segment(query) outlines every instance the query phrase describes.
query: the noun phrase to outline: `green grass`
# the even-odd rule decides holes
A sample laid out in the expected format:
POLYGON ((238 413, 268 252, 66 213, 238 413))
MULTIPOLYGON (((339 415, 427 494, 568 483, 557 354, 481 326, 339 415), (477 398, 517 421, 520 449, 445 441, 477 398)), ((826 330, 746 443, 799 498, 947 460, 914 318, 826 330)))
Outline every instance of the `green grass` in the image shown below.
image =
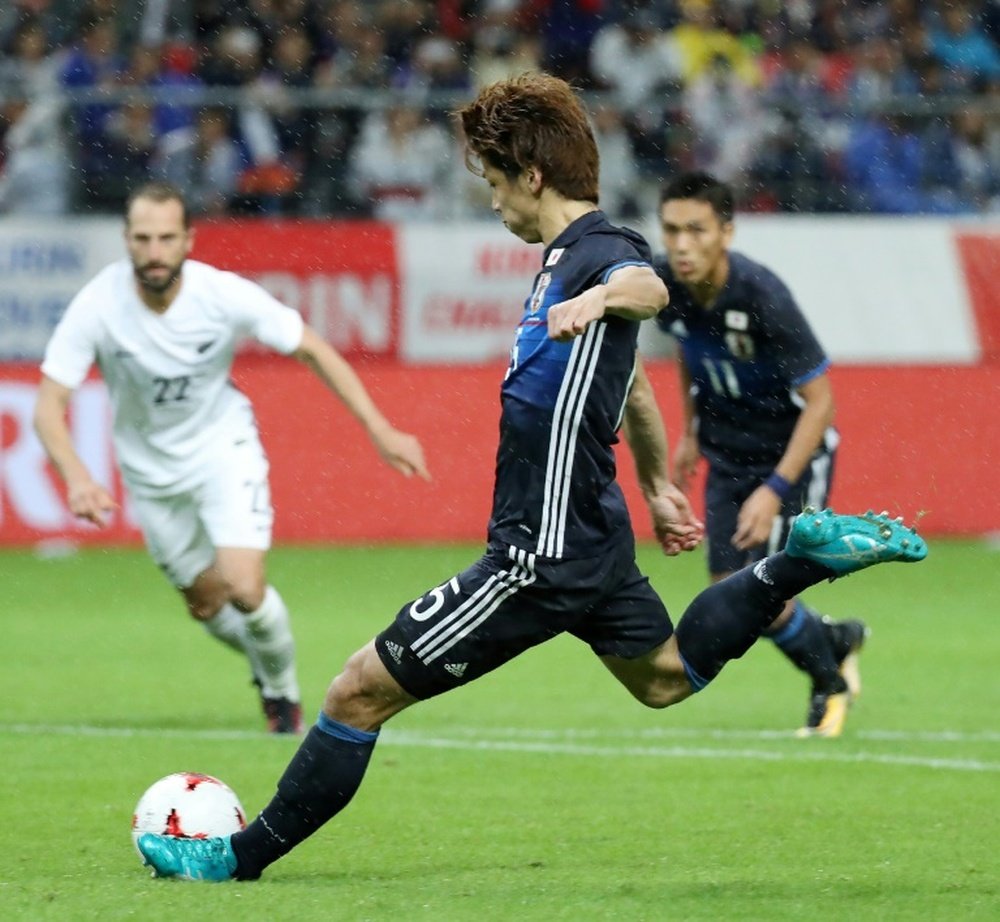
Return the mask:
MULTIPOLYGON (((865 690, 840 741, 792 739, 806 706, 806 681, 766 642, 729 667, 710 690, 667 712, 648 711, 633 702, 580 643, 560 637, 467 688, 406 711, 385 730, 363 788, 348 810, 253 884, 199 885, 150 879, 131 847, 130 811, 147 784, 173 770, 200 770, 220 776, 235 787, 251 814, 268 800, 296 742, 265 736, 241 662, 187 621, 174 594, 140 550, 91 551, 46 561, 27 553, 0 553, 3 613, 0 617, 0 758, 7 781, 0 791, 0 919, 476 920, 995 919, 1000 909, 997 875, 1000 801, 999 552, 979 542, 934 542, 928 561, 916 566, 891 565, 812 590, 809 601, 830 614, 863 616, 874 630, 863 660, 865 690)), ((477 547, 280 549, 271 557, 271 576, 295 613, 301 675, 310 713, 345 657, 383 626, 403 602, 471 562, 477 547)), ((669 561, 643 547, 641 559, 677 619, 703 580, 701 556, 669 561)))

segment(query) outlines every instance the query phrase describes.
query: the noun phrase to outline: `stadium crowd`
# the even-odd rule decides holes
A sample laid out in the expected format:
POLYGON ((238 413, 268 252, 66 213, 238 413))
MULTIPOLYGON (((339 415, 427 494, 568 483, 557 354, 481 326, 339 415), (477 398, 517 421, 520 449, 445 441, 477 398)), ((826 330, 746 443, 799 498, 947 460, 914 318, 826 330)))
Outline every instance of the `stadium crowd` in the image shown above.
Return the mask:
POLYGON ((542 69, 568 79, 586 92, 602 156, 602 206, 624 219, 650 210, 661 181, 681 169, 704 168, 737 187, 743 209, 765 211, 979 214, 1000 210, 1000 0, 348 0, 7 0, 0 10, 0 213, 55 214, 119 211, 128 189, 149 178, 173 181, 189 195, 194 213, 366 216, 400 220, 479 216, 489 210, 482 186, 467 175, 447 112, 483 85, 509 75, 542 69))

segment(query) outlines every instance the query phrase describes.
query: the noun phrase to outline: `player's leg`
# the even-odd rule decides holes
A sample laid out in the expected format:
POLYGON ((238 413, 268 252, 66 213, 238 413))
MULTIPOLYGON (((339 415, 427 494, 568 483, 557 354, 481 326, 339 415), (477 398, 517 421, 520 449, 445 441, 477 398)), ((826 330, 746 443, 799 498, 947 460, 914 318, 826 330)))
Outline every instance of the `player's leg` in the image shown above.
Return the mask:
POLYGON ((259 687, 263 709, 271 732, 282 733, 296 733, 302 730, 300 695, 296 669, 295 644, 289 612, 277 590, 265 581, 265 551, 257 548, 218 547, 213 567, 228 588, 228 600, 221 613, 235 611, 244 624, 246 651, 254 667, 255 681, 259 687))
MULTIPOLYGON (((858 621, 833 622, 806 605, 800 597, 790 601, 765 634, 794 666, 810 677, 810 695, 805 724, 799 732, 800 736, 839 736, 843 729, 848 709, 860 687, 858 655, 867 633, 865 625, 858 621)), ((755 561, 784 547, 794 519, 804 507, 822 508, 827 502, 832 481, 838 440, 836 433, 831 430, 796 485, 792 495, 784 503, 767 544, 752 555, 755 561)))
POLYGON ((536 565, 534 556, 524 551, 493 549, 473 566, 401 608, 393 624, 349 660, 328 691, 318 723, 309 732, 279 782, 276 796, 247 829, 227 839, 189 840, 149 835, 141 836, 137 845, 159 875, 195 879, 251 879, 338 813, 350 800, 364 776, 381 724, 407 706, 465 684, 562 631, 578 612, 598 602, 601 560, 536 565))
MULTIPOLYGON (((150 555, 184 599, 189 614, 204 626, 209 634, 232 649, 247 655, 245 618, 234 608, 227 605, 229 587, 214 564, 215 548, 201 521, 197 502, 192 494, 185 493, 174 496, 158 497, 133 496, 132 503, 150 555)), ((252 673, 256 676, 257 669, 252 665, 252 673)))
POLYGON ((146 834, 137 843, 147 863, 161 876, 208 880, 257 879, 265 868, 285 855, 345 808, 363 781, 382 724, 416 701, 389 673, 370 642, 349 659, 341 673, 332 681, 316 724, 308 732, 279 780, 273 798, 245 829, 229 837, 198 840, 146 834))
POLYGON ((270 547, 273 517, 268 480, 268 464, 259 440, 248 437, 236 445, 207 473, 199 492, 201 518, 214 547, 214 557, 210 570, 202 574, 198 586, 216 592, 220 584, 225 593, 225 603, 219 612, 228 618, 230 609, 238 612, 245 626, 244 644, 261 694, 262 705, 271 731, 281 733, 302 732, 300 694, 296 671, 295 644, 289 612, 279 592, 266 581, 266 553, 270 547))
MULTIPOLYGON (((705 488, 705 507, 708 566, 712 583, 717 583, 746 566, 783 548, 792 520, 801 511, 803 491, 819 489, 817 507, 822 507, 826 500, 829 464, 821 465, 818 458, 797 485, 795 495, 786 502, 775 520, 767 542, 749 553, 732 545, 732 538, 736 531, 740 508, 749 496, 758 488, 770 469, 730 467, 714 463, 709 467, 705 488)), ((794 600, 788 602, 772 624, 764 631, 797 666, 812 676, 814 683, 826 688, 838 678, 837 668, 819 618, 794 600)))
POLYGON ((850 516, 807 510, 797 519, 785 549, 704 589, 687 608, 673 636, 643 656, 632 659, 602 657, 608 667, 640 701, 654 707, 668 706, 705 687, 729 661, 742 656, 783 608, 786 602, 812 585, 891 560, 916 561, 926 556, 926 545, 913 531, 883 515, 850 516))
POLYGON ((241 879, 253 878, 343 809, 359 787, 380 729, 388 719, 414 703, 468 683, 558 631, 538 627, 533 601, 522 596, 539 578, 530 555, 522 551, 512 554, 490 553, 468 569, 402 607, 391 625, 351 657, 329 687, 318 723, 310 731, 279 782, 275 796, 255 822, 231 838, 236 863, 232 875, 241 879))
POLYGON ((309 731, 278 783, 276 793, 254 821, 246 829, 232 837, 231 846, 235 861, 231 876, 240 879, 255 879, 268 866, 286 854, 346 807, 358 789, 366 772, 381 726, 394 715, 416 702, 388 672, 376 653, 373 641, 352 656, 330 686, 317 722, 309 731))

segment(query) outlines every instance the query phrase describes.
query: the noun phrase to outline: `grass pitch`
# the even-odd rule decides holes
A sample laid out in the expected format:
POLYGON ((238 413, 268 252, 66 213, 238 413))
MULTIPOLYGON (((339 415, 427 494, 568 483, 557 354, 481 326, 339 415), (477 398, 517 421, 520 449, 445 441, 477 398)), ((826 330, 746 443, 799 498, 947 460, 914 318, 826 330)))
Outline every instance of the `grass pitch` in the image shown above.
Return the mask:
MULTIPOLYGON (((55 560, 9 552, 0 554, 2 592, 0 751, 6 782, 0 789, 0 918, 22 920, 237 918, 244 920, 608 920, 995 919, 1000 911, 997 856, 1000 852, 1000 629, 1000 552, 978 542, 938 542, 921 565, 888 565, 812 590, 807 600, 830 615, 865 617, 874 632, 862 659, 864 690, 841 740, 794 740, 806 707, 807 683, 766 641, 728 668, 709 690, 663 713, 634 704, 581 643, 561 637, 469 687, 407 711, 385 728, 363 789, 345 812, 253 884, 204 885, 150 879, 130 845, 130 811, 147 784, 170 771, 195 770, 218 775, 236 789, 251 815, 266 802, 296 743, 266 736, 242 662, 188 621, 173 592, 140 550, 90 551, 55 560)), ((407 601, 475 559, 479 547, 279 549, 271 557, 271 576, 295 615, 307 711, 315 712, 330 676, 407 601)), ((669 560, 644 547, 640 559, 676 619, 704 581, 701 555, 669 560)))

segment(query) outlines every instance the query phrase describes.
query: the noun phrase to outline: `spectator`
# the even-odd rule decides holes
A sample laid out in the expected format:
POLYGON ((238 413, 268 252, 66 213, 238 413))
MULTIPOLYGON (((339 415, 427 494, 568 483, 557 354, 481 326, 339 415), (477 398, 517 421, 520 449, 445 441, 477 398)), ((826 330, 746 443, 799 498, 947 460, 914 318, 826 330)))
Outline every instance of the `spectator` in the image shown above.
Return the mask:
POLYGON ((417 91, 461 91, 470 88, 470 77, 456 43, 442 33, 434 33, 416 41, 409 64, 398 68, 394 82, 397 88, 410 93, 417 91))
POLYGON ((950 142, 957 176, 957 190, 964 200, 970 202, 977 211, 991 211, 995 209, 997 196, 1000 191, 1000 166, 991 147, 986 118, 981 108, 977 106, 968 106, 958 111, 952 118, 947 135, 950 142))
POLYGON ((701 72, 690 81, 684 91, 684 106, 689 123, 697 130, 700 143, 699 167, 726 182, 742 188, 746 171, 752 163, 755 152, 767 135, 774 130, 773 120, 765 112, 758 89, 748 84, 732 69, 729 58, 719 55, 713 60, 711 68, 701 72))
POLYGON ((613 219, 634 219, 640 216, 640 174, 631 141, 618 108, 608 104, 602 104, 593 109, 592 118, 595 139, 599 155, 599 168, 600 208, 613 219))
POLYGON ((720 56, 728 59, 732 69, 747 85, 757 85, 761 78, 760 65, 754 50, 737 36, 716 27, 714 20, 711 0, 680 0, 681 22, 669 33, 680 52, 683 77, 685 81, 691 81, 714 66, 715 60, 720 56))
POLYGON ((142 101, 129 101, 118 107, 109 117, 106 130, 107 144, 107 175, 103 177, 103 194, 109 202, 123 205, 130 191, 148 180, 151 167, 158 150, 158 139, 152 106, 142 101))
POLYGON ((942 174, 937 168, 943 161, 942 151, 933 147, 915 128, 910 119, 899 116, 877 116, 857 122, 844 154, 844 164, 847 177, 851 184, 854 209, 861 212, 893 214, 956 214, 970 209, 969 204, 962 201, 955 194, 951 176, 942 174))
POLYGON ((597 33, 590 50, 590 69, 599 86, 614 91, 618 104, 629 111, 648 104, 651 98, 678 84, 682 73, 682 56, 676 42, 659 28, 659 22, 652 14, 642 11, 631 15, 621 22, 603 26, 597 33))
POLYGON ((538 37, 529 33, 500 30, 494 31, 485 30, 476 33, 470 70, 472 82, 477 90, 494 82, 541 70, 542 47, 538 37))
POLYGON ((366 119, 351 155, 349 170, 350 186, 357 203, 370 203, 375 217, 385 220, 433 219, 448 208, 444 199, 448 183, 452 146, 448 134, 441 127, 428 121, 423 110, 404 103, 396 103, 384 111, 375 111, 366 119))
POLYGON ((211 107, 201 111, 197 116, 195 130, 172 134, 167 143, 163 145, 154 168, 154 176, 180 188, 193 214, 217 217, 226 214, 232 205, 245 164, 239 148, 230 133, 230 123, 227 110, 221 107, 211 107))
POLYGON ((318 69, 314 79, 317 85, 326 88, 338 87, 343 88, 386 89, 391 85, 393 72, 390 60, 386 54, 385 38, 373 25, 362 22, 358 27, 340 32, 337 50, 318 69))
POLYGON ((64 64, 64 55, 60 53, 50 53, 45 31, 38 19, 27 19, 15 28, 4 47, 6 53, 0 57, 0 86, 15 86, 31 100, 41 97, 51 97, 59 92, 59 76, 64 64))
POLYGON ((612 5, 606 0, 525 0, 524 4, 526 20, 541 38, 543 43, 543 64, 546 71, 582 86, 589 86, 590 76, 588 64, 590 48, 596 34, 606 18, 607 8, 612 5))
POLYGON ((315 53, 313 44, 305 29, 297 26, 286 26, 276 37, 272 47, 271 63, 258 82, 266 91, 267 108, 276 130, 283 160, 299 172, 305 169, 308 153, 312 146, 316 119, 315 111, 298 105, 287 91, 310 88, 312 81, 312 70, 315 53))
MULTIPOLYGON (((105 210, 117 210, 121 203, 114 190, 106 187, 111 177, 111 144, 108 134, 108 124, 115 107, 109 103, 81 102, 71 108, 72 130, 79 176, 81 202, 84 206, 105 210)), ((70 90, 114 89, 124 68, 112 22, 108 19, 90 18, 83 21, 79 39, 68 55, 61 76, 61 85, 70 90)))
POLYGON ((62 103, 58 96, 46 94, 30 99, 28 90, 10 84, 0 87, 0 126, 6 125, 6 131, 0 130, 0 214, 60 216, 68 211, 70 178, 65 146, 60 124, 62 103))
POLYGON ((266 88, 259 80, 263 66, 263 42, 259 34, 248 26, 233 25, 225 28, 215 40, 215 55, 207 62, 203 71, 205 83, 245 91, 240 104, 236 107, 234 129, 252 167, 265 167, 278 162, 282 153, 277 128, 266 104, 268 94, 266 88))
POLYGON ((940 8, 940 23, 930 29, 930 50, 946 69, 959 75, 967 86, 1000 77, 1000 52, 974 20, 969 3, 964 0, 950 0, 940 8))
POLYGON ((860 46, 856 66, 847 84, 847 100, 856 111, 867 112, 887 105, 895 96, 916 94, 917 88, 916 76, 906 68, 898 44, 876 34, 860 46))

